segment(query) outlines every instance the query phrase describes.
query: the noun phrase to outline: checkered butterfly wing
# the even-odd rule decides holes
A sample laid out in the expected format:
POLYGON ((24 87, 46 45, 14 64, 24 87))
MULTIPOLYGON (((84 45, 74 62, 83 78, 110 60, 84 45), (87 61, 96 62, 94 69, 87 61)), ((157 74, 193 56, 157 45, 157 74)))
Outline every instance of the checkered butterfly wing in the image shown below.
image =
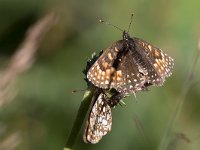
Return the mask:
POLYGON ((135 38, 130 38, 116 42, 111 46, 105 50, 105 51, 93 65, 90 69, 87 74, 87 78, 96 86, 105 89, 109 88, 113 88, 122 93, 135 93, 136 91, 143 90, 145 86, 153 84, 154 85, 162 85, 164 82, 166 77, 170 76, 172 73, 173 63, 173 59, 165 54, 161 49, 157 48, 149 43, 143 40, 133 37, 135 38))
POLYGON ((134 37, 133 40, 135 44, 136 48, 134 49, 139 50, 140 50, 140 54, 144 56, 145 57, 147 62, 149 62, 150 66, 148 67, 154 69, 154 71, 150 71, 151 74, 149 74, 149 79, 152 80, 151 82, 158 84, 160 84, 163 82, 157 79, 159 78, 162 80, 163 80, 167 77, 168 77, 172 75, 173 65, 174 67, 174 62, 172 58, 165 53, 160 49, 145 41, 141 39, 137 38, 134 37), (155 79, 153 78, 154 76, 157 80, 153 81, 155 79), (154 74, 153 76, 153 72, 155 72, 154 74), (156 76, 157 75, 159 76, 156 76))
POLYGON ((105 93, 100 93, 97 97, 95 102, 94 103, 90 112, 89 115, 86 126, 84 136, 83 134, 83 138, 86 143, 90 143, 95 144, 99 142, 105 134, 106 135, 111 129, 112 123, 112 119, 111 108, 108 104, 108 98, 105 93))

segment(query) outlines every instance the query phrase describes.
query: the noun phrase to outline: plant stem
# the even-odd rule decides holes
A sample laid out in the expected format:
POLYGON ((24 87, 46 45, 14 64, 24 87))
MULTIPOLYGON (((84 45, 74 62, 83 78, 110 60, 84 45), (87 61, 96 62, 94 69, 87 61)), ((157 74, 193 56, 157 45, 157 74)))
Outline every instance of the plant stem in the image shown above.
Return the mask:
POLYGON ((78 113, 77 115, 74 123, 70 134, 67 141, 66 146, 64 149, 65 150, 72 150, 72 148, 75 142, 82 125, 88 110, 89 109, 92 98, 94 91, 94 90, 90 88, 90 89, 87 90, 84 94, 83 99, 79 108, 78 113))

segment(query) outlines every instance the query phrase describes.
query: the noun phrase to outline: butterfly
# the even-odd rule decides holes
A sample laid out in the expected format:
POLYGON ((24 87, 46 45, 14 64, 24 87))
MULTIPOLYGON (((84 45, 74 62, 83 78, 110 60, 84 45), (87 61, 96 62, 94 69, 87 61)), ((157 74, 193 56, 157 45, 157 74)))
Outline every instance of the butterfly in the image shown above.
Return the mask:
POLYGON ((91 108, 89 114, 86 125, 85 130, 83 137, 85 143, 89 143, 94 144, 98 143, 102 138, 104 136, 110 131, 111 131, 112 123, 112 113, 111 108, 118 104, 121 98, 116 91, 110 98, 102 89, 97 88, 93 95, 91 108))
POLYGON ((160 86, 164 84, 165 78, 171 76, 174 64, 174 60, 160 49, 149 43, 139 38, 135 37, 130 37, 127 31, 123 31, 123 39, 115 42, 110 46, 104 50, 104 51, 96 61, 90 68, 87 73, 87 77, 88 81, 94 85, 99 88, 106 89, 114 89, 123 94, 128 94, 143 90, 148 86, 153 85, 160 86))

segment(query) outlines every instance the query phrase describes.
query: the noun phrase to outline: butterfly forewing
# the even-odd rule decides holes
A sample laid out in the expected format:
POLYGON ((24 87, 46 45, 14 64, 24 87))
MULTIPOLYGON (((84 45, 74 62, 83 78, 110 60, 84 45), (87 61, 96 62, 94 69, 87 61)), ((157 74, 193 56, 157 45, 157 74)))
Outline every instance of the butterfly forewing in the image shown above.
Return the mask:
POLYGON ((123 51, 123 43, 121 42, 118 42, 114 43, 104 51, 104 52, 88 71, 87 76, 88 80, 92 82, 95 86, 105 89, 110 88, 110 84, 111 85, 113 78, 112 80, 113 75, 116 71, 116 67, 113 66, 114 62, 117 61, 118 61, 118 54, 123 51))
POLYGON ((100 94, 97 98, 91 110, 88 118, 87 123, 85 130, 84 136, 84 140, 86 143, 90 143, 94 144, 99 142, 102 138, 105 135, 111 130, 112 122, 112 117, 111 108, 108 104, 108 98, 105 93, 100 93, 100 94))

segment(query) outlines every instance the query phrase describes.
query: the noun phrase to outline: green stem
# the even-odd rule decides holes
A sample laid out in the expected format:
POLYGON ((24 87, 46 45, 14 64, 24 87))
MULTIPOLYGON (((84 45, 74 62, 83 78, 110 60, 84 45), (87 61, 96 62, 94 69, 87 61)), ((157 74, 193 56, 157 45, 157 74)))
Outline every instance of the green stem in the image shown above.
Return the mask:
POLYGON ((75 142, 79 132, 83 123, 88 110, 89 109, 92 98, 94 91, 94 90, 90 88, 90 89, 87 90, 84 94, 83 99, 79 108, 78 113, 77 115, 74 123, 70 134, 67 141, 66 146, 64 149, 65 150, 72 150, 72 148, 75 142))

